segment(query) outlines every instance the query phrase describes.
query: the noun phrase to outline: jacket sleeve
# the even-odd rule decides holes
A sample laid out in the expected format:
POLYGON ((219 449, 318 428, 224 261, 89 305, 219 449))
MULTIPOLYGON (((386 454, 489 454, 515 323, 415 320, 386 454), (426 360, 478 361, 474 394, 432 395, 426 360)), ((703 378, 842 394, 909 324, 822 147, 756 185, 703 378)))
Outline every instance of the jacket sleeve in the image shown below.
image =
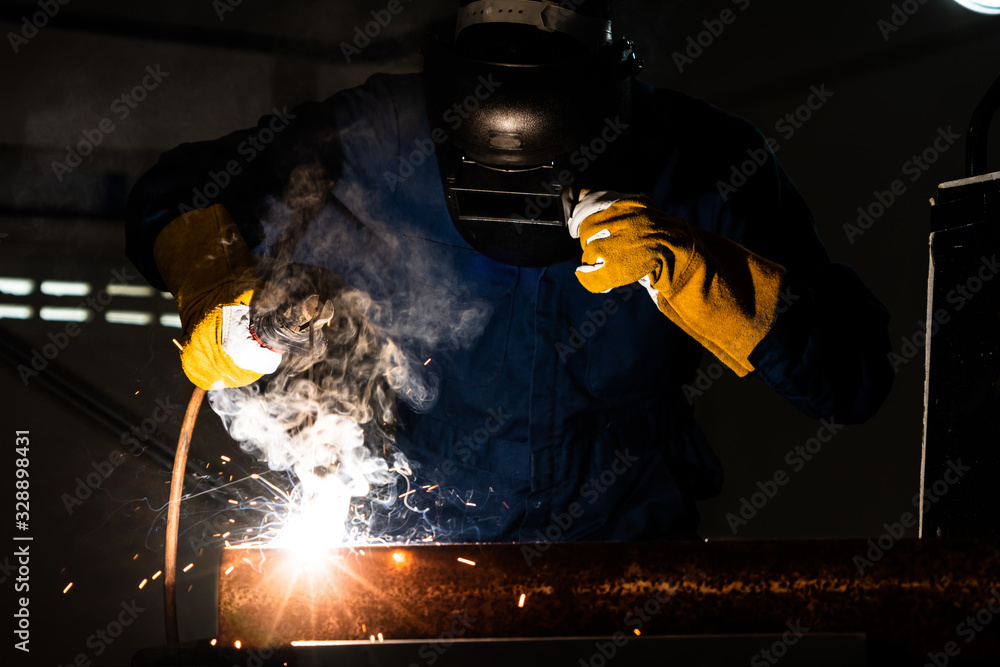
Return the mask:
POLYGON ((744 240, 746 246, 785 266, 787 272, 776 316, 771 329, 750 355, 749 360, 762 380, 806 414, 816 418, 824 417, 843 424, 864 422, 875 414, 892 387, 894 374, 888 355, 891 349, 888 331, 889 313, 850 265, 831 261, 817 233, 811 213, 797 190, 776 162, 771 182, 774 215, 766 219, 751 216, 744 240))
POLYGON ((346 170, 354 170, 347 178, 353 182, 359 172, 386 170, 387 155, 396 155, 395 110, 392 100, 392 76, 374 75, 363 85, 339 92, 324 102, 308 102, 291 109, 277 109, 260 119, 255 127, 237 131, 219 139, 183 144, 163 154, 157 163, 135 183, 126 206, 126 253, 150 284, 162 290, 166 288, 152 258, 152 248, 158 234, 168 223, 188 211, 202 209, 220 203, 228 210, 252 250, 262 241, 265 231, 261 224, 275 198, 306 217, 319 211, 346 170))
POLYGON ((673 119, 686 125, 690 132, 677 149, 688 157, 674 162, 687 165, 685 172, 672 172, 679 185, 671 187, 676 199, 695 202, 684 208, 698 218, 698 225, 735 240, 765 258, 782 265, 787 270, 772 328, 748 356, 757 377, 809 416, 844 423, 861 423, 875 414, 892 386, 894 375, 888 356, 891 349, 888 333, 889 313, 849 264, 832 262, 817 232, 812 212, 775 157, 776 139, 767 139, 749 123, 705 104, 688 101, 675 103, 673 119))

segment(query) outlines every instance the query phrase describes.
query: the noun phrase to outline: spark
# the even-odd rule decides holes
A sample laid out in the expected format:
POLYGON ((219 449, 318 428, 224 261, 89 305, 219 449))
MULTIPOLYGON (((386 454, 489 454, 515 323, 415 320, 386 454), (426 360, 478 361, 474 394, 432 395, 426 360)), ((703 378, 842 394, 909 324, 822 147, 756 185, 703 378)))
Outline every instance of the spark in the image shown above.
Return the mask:
POLYGON ((189 564, 184 568, 183 567, 183 572, 187 573, 186 572, 193 568, 194 564, 193 562, 189 564))
POLYGON ((464 503, 468 506, 475 507, 477 506, 476 503, 470 502, 468 502, 464 503))
POLYGON ((62 590, 63 594, 65 594, 72 588, 73 584, 73 582, 71 582, 62 590))
POLYGON ((429 486, 431 487, 424 489, 428 492, 429 492, 437 488, 440 485, 436 484, 432 486, 429 486))
POLYGON ((637 636, 641 635, 641 631, 637 628, 633 630, 634 634, 637 636))
POLYGON ((240 649, 242 645, 240 640, 236 640, 234 643, 235 648, 240 649))
POLYGON ((467 564, 471 566, 475 566, 476 564, 474 561, 460 557, 456 559, 460 562, 467 564))
POLYGON ((373 635, 370 636, 370 641, 371 643, 375 643, 375 636, 373 635))
POLYGON ((399 551, 395 551, 392 556, 394 561, 398 563, 403 563, 405 560, 405 554, 399 551))
POLYGON ((182 351, 183 351, 183 347, 175 338, 171 340, 177 348, 182 351))
POLYGON ((227 456, 223 455, 219 457, 225 462, 230 462, 231 460, 231 458, 227 456))
POLYGON ((429 359, 422 365, 426 366, 431 362, 431 358, 427 358, 429 359))
POLYGON ((228 532, 222 534, 221 537, 225 538, 224 539, 231 535, 231 533, 230 531, 226 531, 228 532))
POLYGON ((231 504, 238 505, 239 503, 238 501, 231 499, 230 499, 227 501, 231 504))
POLYGON ((231 566, 223 573, 226 575, 230 574, 235 568, 235 566, 231 566))
POLYGON ((210 645, 215 646, 217 643, 217 639, 215 638, 213 638, 210 643, 210 645))
POLYGON ((134 394, 135 395, 137 395, 141 392, 138 390, 136 390, 134 394))
POLYGON ((378 637, 378 641, 379 643, 383 643, 384 640, 383 635, 380 631, 377 636, 378 637))
POLYGON ((411 489, 411 490, 399 495, 398 497, 401 498, 407 496, 416 492, 416 489, 411 489))
POLYGON ((133 557, 133 561, 138 559, 139 555, 137 552, 133 557))
POLYGON ((522 593, 520 596, 518 603, 518 607, 523 609, 525 602, 526 598, 526 594, 522 593))
POLYGON ((148 581, 149 580, 144 578, 140 583, 138 587, 139 587, 140 590, 143 589, 148 582, 148 581))
POLYGON ((152 580, 156 580, 159 576, 161 576, 162 573, 163 572, 158 570, 151 578, 152 580))

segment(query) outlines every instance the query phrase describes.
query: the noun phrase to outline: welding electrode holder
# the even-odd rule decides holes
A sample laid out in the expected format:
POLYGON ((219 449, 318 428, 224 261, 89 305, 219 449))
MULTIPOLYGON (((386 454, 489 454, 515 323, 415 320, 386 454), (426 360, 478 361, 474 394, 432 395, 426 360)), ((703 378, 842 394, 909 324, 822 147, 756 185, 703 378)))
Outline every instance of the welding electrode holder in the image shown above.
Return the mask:
POLYGON ((288 373, 295 375, 326 356, 327 344, 326 337, 322 330, 332 319, 334 312, 333 301, 321 300, 318 294, 312 294, 304 298, 270 307, 256 299, 251 305, 250 330, 255 339, 262 345, 285 355, 283 362, 288 373))

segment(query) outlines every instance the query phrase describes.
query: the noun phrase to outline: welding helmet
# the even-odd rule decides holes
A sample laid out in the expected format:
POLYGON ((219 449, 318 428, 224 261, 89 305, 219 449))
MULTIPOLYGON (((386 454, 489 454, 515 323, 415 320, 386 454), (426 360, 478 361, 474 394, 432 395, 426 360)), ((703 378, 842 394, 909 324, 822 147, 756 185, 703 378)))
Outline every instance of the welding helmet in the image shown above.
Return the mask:
POLYGON ((424 48, 427 109, 449 213, 458 231, 471 246, 496 261, 519 266, 543 266, 580 257, 579 241, 571 238, 566 225, 576 192, 601 176, 602 169, 596 162, 613 163, 612 154, 629 143, 622 130, 609 141, 608 127, 630 127, 631 76, 641 68, 629 40, 611 40, 610 2, 575 1, 571 10, 554 2, 526 0, 477 0, 461 4, 454 32, 432 31, 424 48), (588 149, 595 141, 604 148, 599 159, 588 149))

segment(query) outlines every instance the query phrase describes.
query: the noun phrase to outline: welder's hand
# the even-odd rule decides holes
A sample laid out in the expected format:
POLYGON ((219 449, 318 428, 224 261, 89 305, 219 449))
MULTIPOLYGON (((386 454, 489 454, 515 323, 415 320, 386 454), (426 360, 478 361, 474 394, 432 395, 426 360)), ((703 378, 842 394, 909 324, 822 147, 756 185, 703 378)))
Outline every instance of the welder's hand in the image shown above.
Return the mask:
POLYGON ((196 385, 207 390, 247 385, 274 371, 281 360, 281 354, 262 345, 255 338, 250 327, 249 306, 252 298, 266 286, 257 278, 249 251, 236 226, 223 206, 217 204, 207 209, 192 211, 170 222, 159 234, 154 246, 154 258, 161 275, 177 301, 184 335, 181 357, 182 366, 188 378, 196 385))
POLYGON ((644 286, 661 312, 742 377, 754 370, 747 357, 769 330, 774 316, 784 269, 724 237, 696 228, 687 222, 663 213, 645 195, 628 195, 607 191, 591 191, 584 194, 574 209, 568 224, 570 234, 581 241, 584 264, 577 269, 577 278, 587 290, 597 293, 637 282, 644 286))

